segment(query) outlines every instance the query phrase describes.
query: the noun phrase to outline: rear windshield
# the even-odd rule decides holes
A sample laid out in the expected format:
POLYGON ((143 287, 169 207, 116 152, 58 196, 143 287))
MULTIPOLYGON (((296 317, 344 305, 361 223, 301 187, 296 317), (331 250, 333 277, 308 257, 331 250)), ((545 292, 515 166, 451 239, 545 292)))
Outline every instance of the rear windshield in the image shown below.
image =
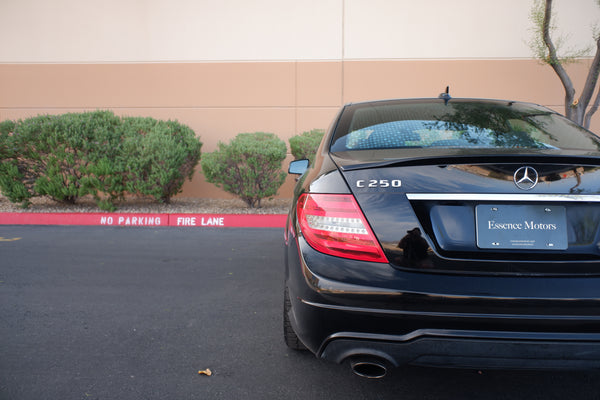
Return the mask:
POLYGON ((417 100, 413 102, 398 101, 367 103, 352 105, 346 108, 341 117, 333 138, 331 152, 374 149, 409 148, 475 148, 570 149, 600 150, 600 142, 596 136, 549 109, 529 104, 508 102, 502 102, 451 100, 446 104, 443 100, 417 100))

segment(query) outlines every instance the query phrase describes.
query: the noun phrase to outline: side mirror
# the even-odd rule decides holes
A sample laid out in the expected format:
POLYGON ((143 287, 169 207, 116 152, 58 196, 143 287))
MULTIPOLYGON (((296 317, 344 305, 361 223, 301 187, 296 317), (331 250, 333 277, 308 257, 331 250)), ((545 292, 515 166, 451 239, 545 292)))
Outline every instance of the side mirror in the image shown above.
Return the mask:
POLYGON ((303 160, 295 160, 291 162, 290 162, 288 170, 289 175, 290 174, 294 174, 301 175, 305 173, 308 168, 309 164, 309 160, 305 159, 301 159, 303 160))

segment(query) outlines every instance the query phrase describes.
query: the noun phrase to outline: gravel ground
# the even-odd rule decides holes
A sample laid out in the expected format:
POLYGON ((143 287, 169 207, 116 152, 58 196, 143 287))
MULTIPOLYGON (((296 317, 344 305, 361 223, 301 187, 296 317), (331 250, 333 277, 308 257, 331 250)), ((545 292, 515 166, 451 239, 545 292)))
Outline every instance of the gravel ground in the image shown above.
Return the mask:
MULTIPOLYGON (((287 214, 291 199, 284 199, 262 200, 263 206, 257 209, 248 208, 243 201, 236 199, 178 198, 171 199, 171 204, 161 204, 149 199, 143 199, 133 198, 121 203, 117 204, 117 213, 165 213, 170 214, 174 213, 215 214, 287 214)), ((48 198, 35 198, 31 200, 32 204, 28 209, 21 208, 19 204, 14 204, 0 194, 0 212, 23 212, 38 213, 61 212, 79 212, 83 213, 96 212, 103 212, 96 205, 92 199, 83 199, 74 205, 63 204, 55 202, 48 198)))

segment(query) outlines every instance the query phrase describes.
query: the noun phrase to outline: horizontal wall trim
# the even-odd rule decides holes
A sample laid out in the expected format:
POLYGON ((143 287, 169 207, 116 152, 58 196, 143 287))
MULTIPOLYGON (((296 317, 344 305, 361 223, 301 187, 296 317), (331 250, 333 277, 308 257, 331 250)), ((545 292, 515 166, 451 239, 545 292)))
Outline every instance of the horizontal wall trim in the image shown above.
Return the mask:
MULTIPOLYGON (((234 59, 212 60, 134 60, 129 61, 125 60, 99 60, 77 61, 73 60, 65 61, 0 61, 0 65, 82 65, 113 64, 117 65, 138 64, 195 64, 248 63, 310 63, 321 62, 325 63, 336 62, 400 62, 455 61, 529 61, 538 59, 531 57, 483 57, 479 58, 473 57, 466 57, 464 58, 457 57, 453 58, 360 58, 316 59, 263 59, 241 60, 234 59)), ((594 59, 591 57, 583 57, 578 60, 584 61, 594 59)))
MULTIPOLYGON (((440 61, 444 62, 459 61, 540 61, 533 57, 454 57, 452 58, 343 58, 321 59, 234 59, 198 60, 96 60, 78 61, 74 60, 62 61, 0 61, 0 65, 105 65, 152 64, 211 64, 234 63, 306 63, 357 62, 417 62, 440 61)), ((593 57, 579 57, 575 62, 592 61, 593 57)))

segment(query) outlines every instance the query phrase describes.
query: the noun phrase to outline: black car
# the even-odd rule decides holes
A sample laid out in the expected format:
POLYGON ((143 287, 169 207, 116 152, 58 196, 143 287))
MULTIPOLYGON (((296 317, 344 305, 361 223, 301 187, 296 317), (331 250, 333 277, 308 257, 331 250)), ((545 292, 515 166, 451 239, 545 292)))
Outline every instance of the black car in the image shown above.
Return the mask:
POLYGON ((359 376, 382 377, 389 368, 407 364, 467 368, 600 368, 600 141, 595 135, 546 107, 513 101, 448 98, 386 100, 345 105, 325 135, 313 163, 293 161, 289 171, 300 175, 285 232, 284 338, 290 348, 309 350, 320 358, 340 363, 348 362, 359 376))

